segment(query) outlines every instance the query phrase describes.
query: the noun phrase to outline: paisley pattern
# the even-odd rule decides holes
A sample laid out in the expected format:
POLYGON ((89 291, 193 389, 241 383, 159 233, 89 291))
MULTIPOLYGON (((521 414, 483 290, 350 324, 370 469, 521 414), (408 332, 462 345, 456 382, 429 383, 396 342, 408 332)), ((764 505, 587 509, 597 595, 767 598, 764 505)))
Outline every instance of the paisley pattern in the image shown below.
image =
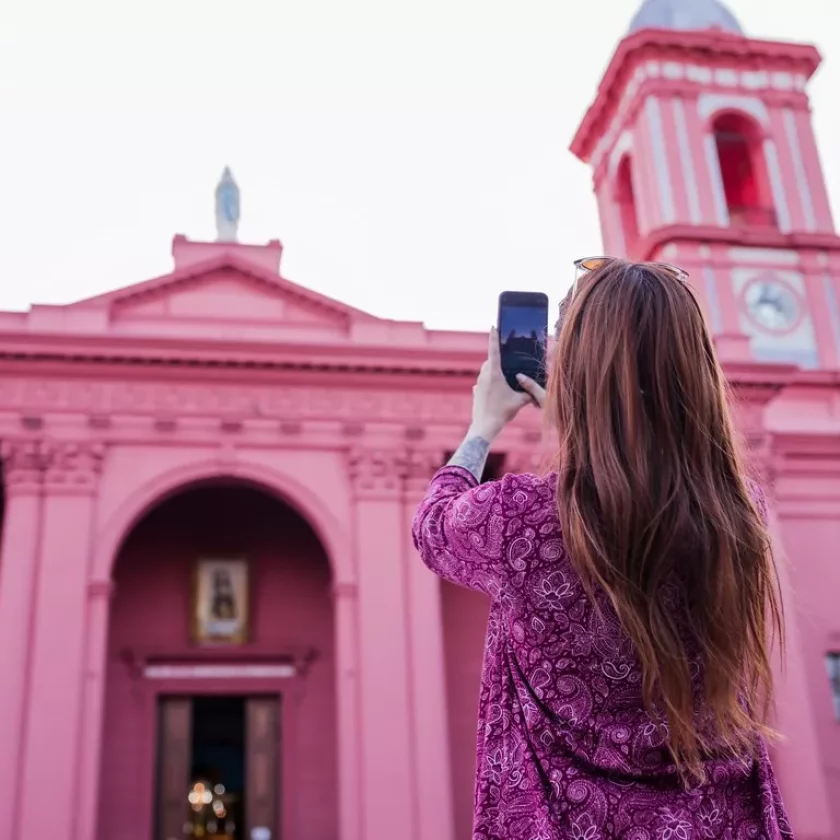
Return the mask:
POLYGON ((443 579, 486 593, 492 600, 480 692, 474 840, 712 840, 793 840, 765 745, 758 761, 709 760, 706 783, 684 791, 665 747, 665 733, 643 709, 639 663, 605 595, 598 594, 598 609, 594 609, 568 559, 555 509, 553 477, 513 475, 481 486, 467 470, 446 466, 435 475, 413 524, 414 541, 425 563, 443 579))

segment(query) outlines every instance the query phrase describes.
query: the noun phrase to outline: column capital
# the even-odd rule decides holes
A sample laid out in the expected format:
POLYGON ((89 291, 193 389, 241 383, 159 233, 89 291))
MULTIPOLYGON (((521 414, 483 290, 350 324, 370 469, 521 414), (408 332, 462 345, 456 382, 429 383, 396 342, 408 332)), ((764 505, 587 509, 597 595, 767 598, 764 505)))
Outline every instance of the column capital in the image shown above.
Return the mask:
POLYGON ((39 493, 42 486, 44 473, 49 458, 42 439, 5 439, 0 445, 0 456, 3 462, 3 472, 5 489, 9 495, 16 494, 22 495, 39 493))
POLYGON ((348 470, 356 496, 360 498, 399 498, 401 494, 413 495, 422 494, 432 476, 443 465, 444 449, 357 448, 350 452, 348 458, 348 470))
POLYGON ((397 498, 404 482, 408 467, 407 452, 403 450, 383 448, 358 448, 350 451, 348 458, 348 470, 356 498, 397 498))
POLYGON ((6 491, 12 494, 39 493, 42 489, 47 493, 79 493, 94 492, 104 456, 104 445, 97 443, 50 440, 30 438, 32 439, 4 440, 0 446, 0 456, 3 461, 6 491))
POLYGON ((430 481, 435 472, 442 467, 444 463, 445 453, 443 449, 413 449, 407 452, 407 463, 404 487, 407 496, 422 496, 425 492, 430 481))
POLYGON ((50 441, 46 444, 49 454, 44 479, 46 493, 95 493, 104 458, 105 448, 102 443, 59 441, 50 441))

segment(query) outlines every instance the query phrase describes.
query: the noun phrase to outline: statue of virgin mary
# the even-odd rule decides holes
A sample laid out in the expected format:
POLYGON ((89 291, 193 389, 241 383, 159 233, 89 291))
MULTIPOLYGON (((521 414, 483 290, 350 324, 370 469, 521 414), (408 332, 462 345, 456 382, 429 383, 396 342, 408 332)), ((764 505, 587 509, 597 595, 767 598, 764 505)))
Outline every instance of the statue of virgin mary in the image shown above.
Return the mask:
POLYGON ((217 242, 234 242, 238 240, 237 234, 240 217, 240 192, 238 186, 234 180, 230 169, 226 167, 216 188, 215 195, 215 207, 217 234, 217 242))

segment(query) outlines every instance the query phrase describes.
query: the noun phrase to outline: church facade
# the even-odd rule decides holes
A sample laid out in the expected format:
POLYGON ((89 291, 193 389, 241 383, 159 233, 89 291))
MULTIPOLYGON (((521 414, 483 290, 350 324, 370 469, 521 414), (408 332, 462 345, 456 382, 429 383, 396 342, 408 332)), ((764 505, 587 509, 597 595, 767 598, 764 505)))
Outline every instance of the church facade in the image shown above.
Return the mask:
MULTIPOLYGON (((457 444, 469 419, 471 388, 486 346, 485 335, 428 331, 422 324, 381 320, 294 284, 281 275, 282 244, 250 245, 237 241, 240 192, 227 170, 216 194, 218 242, 174 238, 172 273, 77 303, 0 313, 0 438, 3 484, 0 601, 0 787, 7 795, 6 834, 14 840, 170 840, 193 837, 233 840, 466 840, 470 836, 477 693, 488 606, 482 596, 441 583, 422 566, 410 542, 409 523, 430 476, 457 444)), ((675 263, 687 269, 705 307, 736 401, 740 426, 770 498, 789 626, 787 667, 778 674, 776 769, 798 838, 829 840, 840 832, 840 413, 840 240, 835 232, 809 115, 806 84, 820 62, 814 48, 746 38, 731 14, 713 1, 647 0, 615 55, 573 142, 572 151, 592 168, 607 253, 675 263)), ((527 411, 504 434, 488 469, 492 475, 537 469, 544 445, 538 416, 527 411)))

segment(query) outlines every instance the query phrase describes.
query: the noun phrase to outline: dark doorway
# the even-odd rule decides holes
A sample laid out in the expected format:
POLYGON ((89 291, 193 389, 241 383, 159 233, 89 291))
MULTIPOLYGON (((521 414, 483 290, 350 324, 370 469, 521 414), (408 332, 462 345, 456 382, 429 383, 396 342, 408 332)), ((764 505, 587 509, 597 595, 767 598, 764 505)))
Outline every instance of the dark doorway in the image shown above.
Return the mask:
POLYGON ((195 697, 192 706, 192 761, 189 799, 192 812, 193 834, 185 835, 213 840, 243 840, 245 823, 244 809, 246 748, 245 731, 245 699, 240 697, 214 696, 195 697))
POLYGON ((163 840, 173 837, 207 840, 244 840, 251 837, 276 837, 279 739, 278 722, 279 696, 241 697, 225 695, 199 695, 192 697, 164 697, 159 702, 159 752, 158 837, 163 840))

